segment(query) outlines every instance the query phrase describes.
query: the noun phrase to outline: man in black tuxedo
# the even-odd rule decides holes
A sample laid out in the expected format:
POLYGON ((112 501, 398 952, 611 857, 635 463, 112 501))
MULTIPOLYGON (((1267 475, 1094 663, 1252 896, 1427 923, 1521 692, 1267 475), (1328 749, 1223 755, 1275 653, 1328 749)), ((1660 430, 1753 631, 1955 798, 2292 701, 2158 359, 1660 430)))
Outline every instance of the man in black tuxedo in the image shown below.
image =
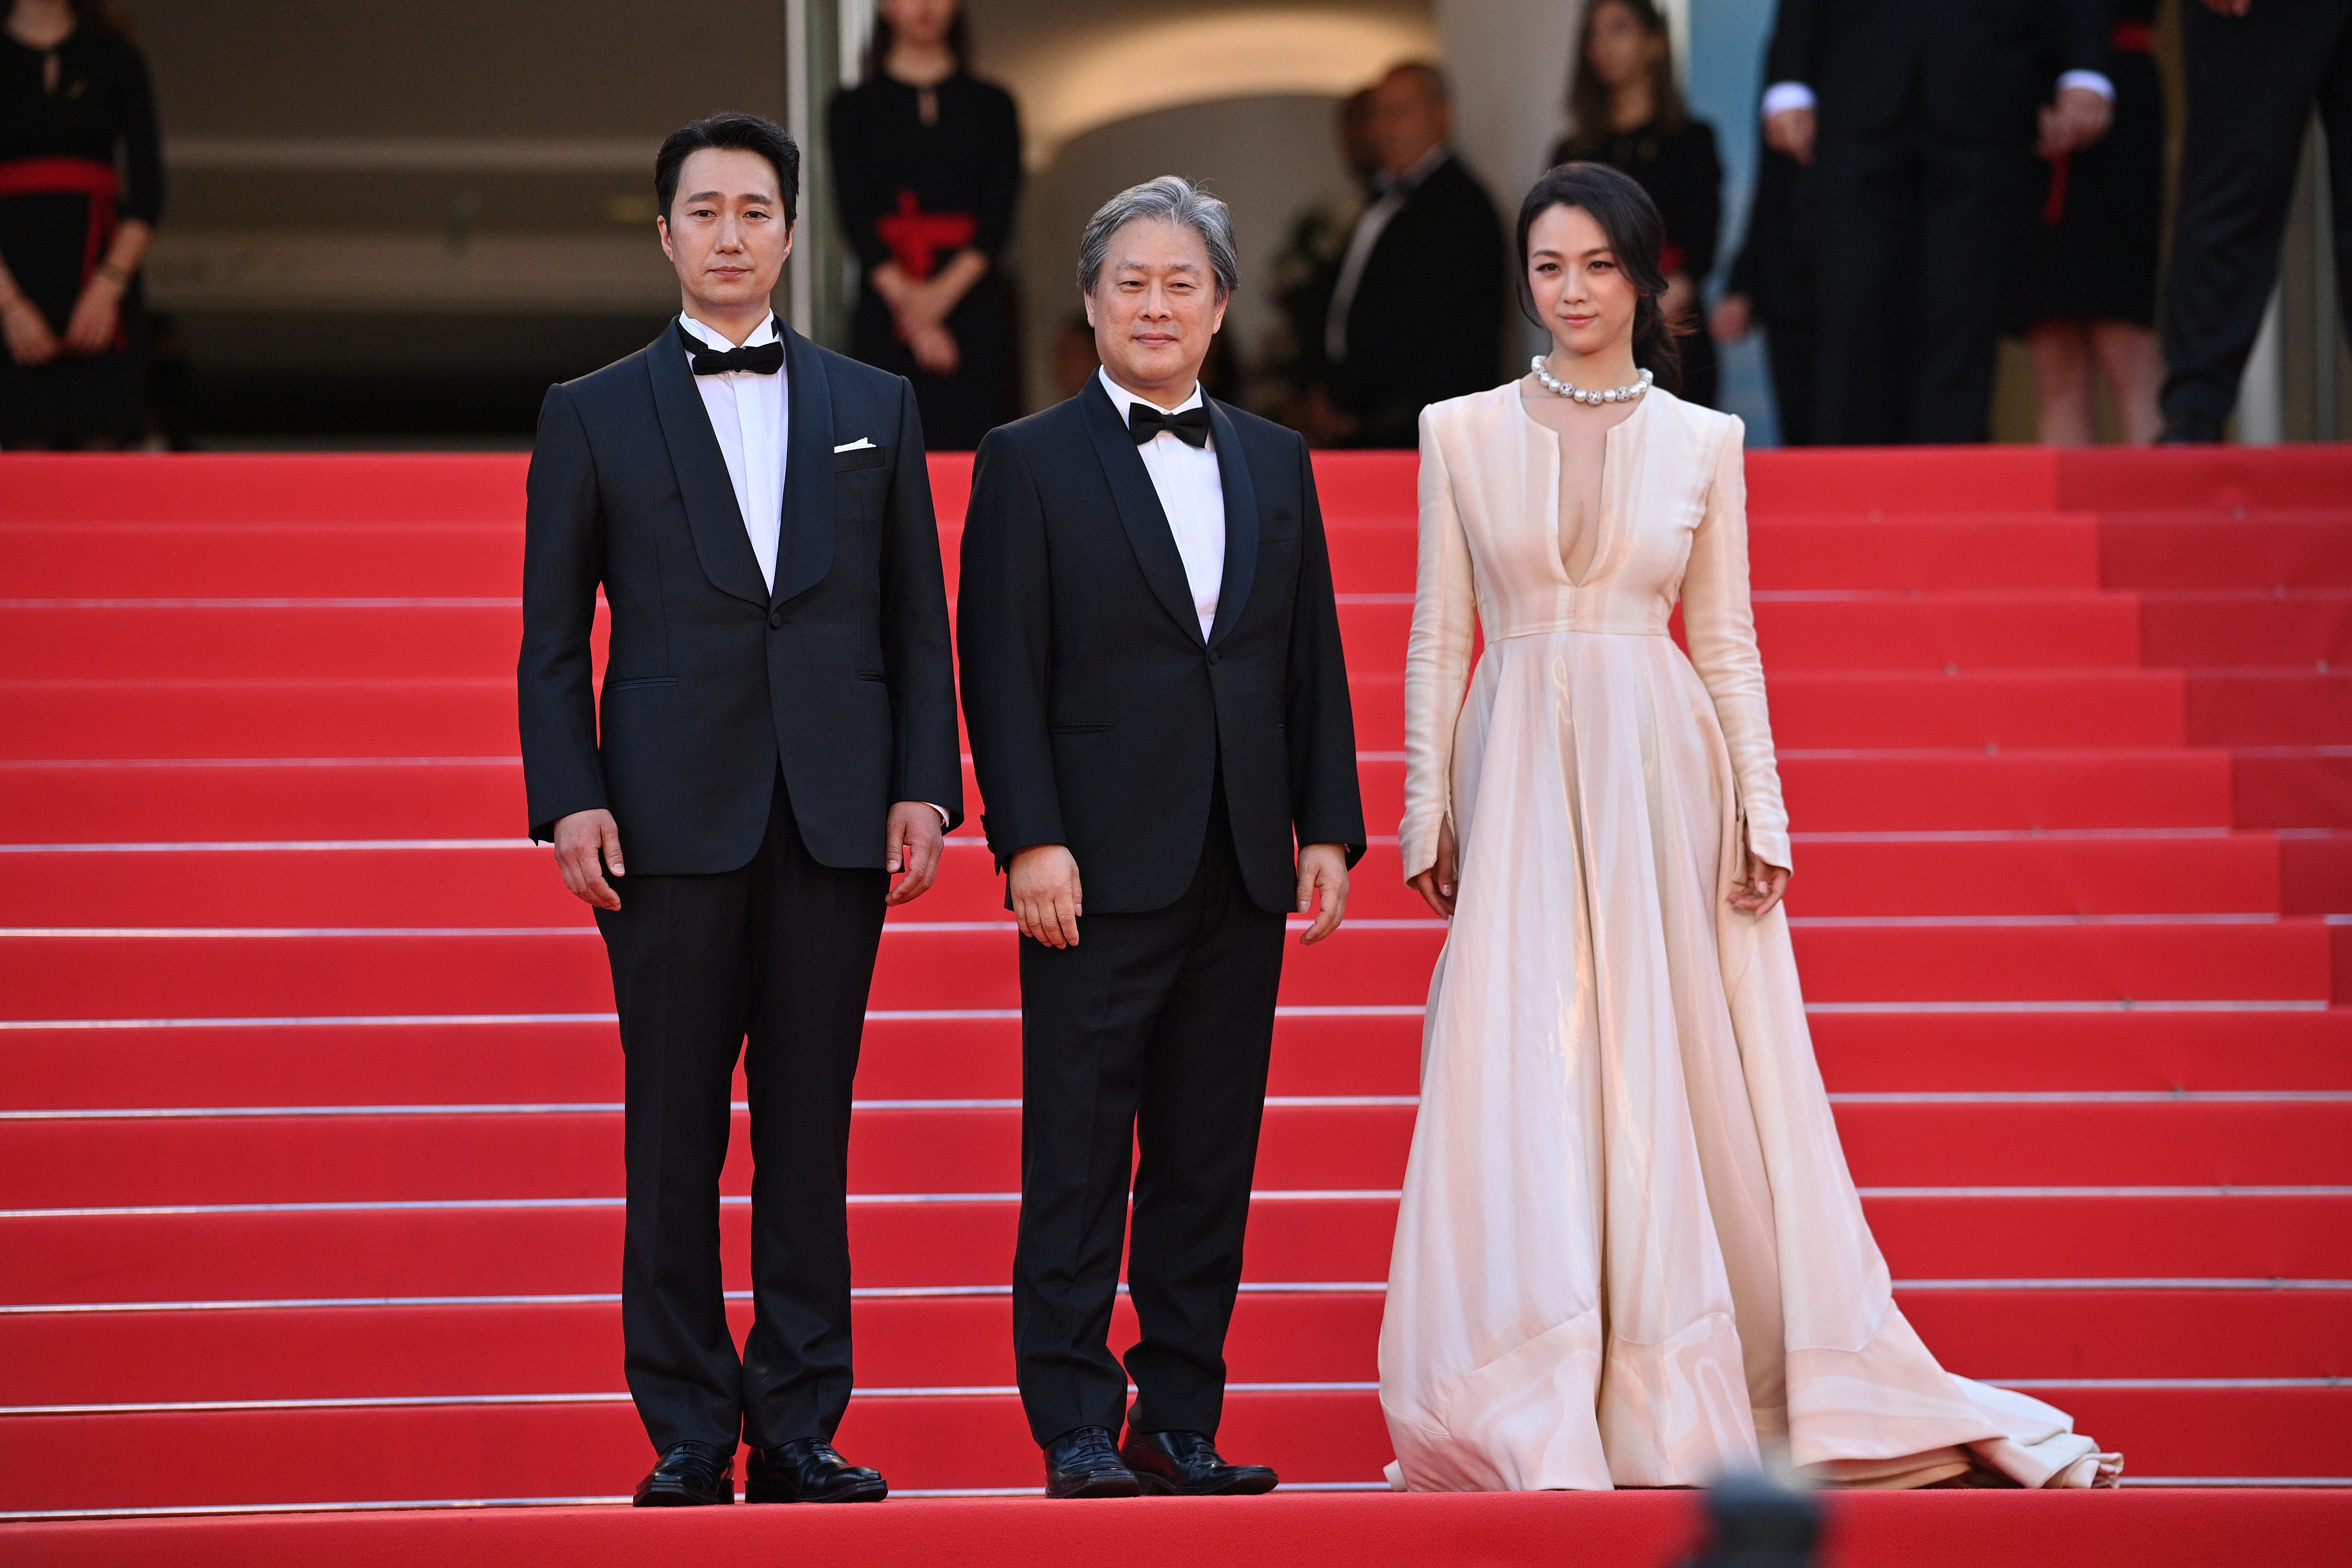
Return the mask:
POLYGON ((1509 270, 1501 220, 1488 194, 1449 145, 1451 124, 1446 84, 1436 68, 1419 63, 1397 66, 1369 91, 1368 143, 1380 161, 1373 198, 1357 219, 1340 265, 1321 337, 1328 403, 1312 418, 1314 435, 1337 444, 1368 447, 1416 447, 1420 411, 1430 403, 1489 388, 1497 383, 1509 270))
POLYGON ((920 426, 907 382, 816 347, 775 321, 767 303, 791 247, 800 154, 781 127, 736 113, 697 121, 667 139, 656 165, 661 239, 680 279, 684 310, 646 350, 548 393, 530 465, 519 698, 531 836, 552 840, 566 887, 593 907, 609 952, 625 1059, 627 1200, 622 1303, 628 1384, 660 1459, 635 1493, 638 1505, 731 1502, 738 1436, 751 1446, 744 1492, 751 1500, 869 1500, 887 1489, 877 1472, 846 1465, 829 1445, 852 1388, 845 1162, 854 1071, 885 909, 925 891, 961 805, 949 622, 920 426), (751 1129, 753 1325, 740 1358, 726 1320, 719 1260, 719 1179, 730 1136, 730 1078, 742 1053, 751 1129), (611 612, 610 654, 599 715, 590 641, 600 584, 611 612))
POLYGON ((2327 141, 2332 232, 2341 328, 2352 334, 2352 5, 2336 0, 2182 0, 2179 11, 2187 107, 2179 201, 2162 316, 2164 356, 2170 372, 2160 396, 2168 444, 2220 441, 2273 292, 2305 136, 2315 103, 2327 141))
POLYGON ((1103 369, 1076 397, 989 434, 980 448, 963 541, 958 632, 967 721, 989 837, 1020 931, 1024 1064, 1024 1195, 1014 1271, 1014 1328, 1020 1390, 1054 1497, 1263 1492, 1276 1483, 1270 1468, 1226 1464, 1213 1447, 1224 1389, 1223 1342, 1238 1287, 1287 916, 1321 906, 1301 940, 1320 942, 1343 918, 1349 868, 1365 845, 1349 703, 1328 553, 1307 451, 1299 436, 1202 395, 1198 377, 1238 272, 1225 205, 1171 176, 1125 191, 1097 213, 1082 238, 1078 279, 1103 369), (1122 1363, 1107 1349, 1137 1144, 1129 1282, 1142 1337, 1122 1363))
POLYGON ((2025 171, 2037 141, 2055 153, 2081 149, 2105 132, 2115 92, 2105 74, 2110 21, 2106 0, 1781 0, 1767 60, 1763 109, 1768 143, 1813 169, 1815 336, 1813 440, 1830 444, 1977 442, 1988 438, 1999 327, 2000 270, 2025 171))

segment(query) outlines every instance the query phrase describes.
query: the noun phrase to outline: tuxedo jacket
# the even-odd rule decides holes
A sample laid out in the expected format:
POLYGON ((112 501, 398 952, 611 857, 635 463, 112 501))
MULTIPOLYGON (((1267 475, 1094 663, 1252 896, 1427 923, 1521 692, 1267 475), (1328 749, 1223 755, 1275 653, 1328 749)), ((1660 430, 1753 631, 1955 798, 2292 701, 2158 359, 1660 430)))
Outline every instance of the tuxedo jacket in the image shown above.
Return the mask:
POLYGON ((1767 60, 1767 82, 1802 81, 1817 95, 1820 132, 1825 138, 1882 135, 1913 112, 1947 139, 2004 143, 2032 135, 2034 106, 2048 100, 2058 75, 2070 69, 2108 70, 2111 20, 2109 0, 1780 0, 1767 60))
POLYGON ((1369 447, 1415 447, 1420 411, 1429 404, 1488 389, 1497 382, 1510 271, 1501 219, 1488 194, 1457 156, 1449 154, 1415 187, 1376 239, 1349 307, 1346 328, 1347 359, 1331 370, 1331 401, 1360 422, 1355 444, 1369 447))
POLYGON ((1353 862, 1365 842, 1349 692, 1324 530, 1306 446, 1297 434, 1213 399, 1208 401, 1225 512, 1226 545, 1217 615, 1205 639, 1172 532, 1126 423, 1097 381, 1073 399, 990 433, 980 446, 962 544, 958 623, 964 707, 989 844, 1000 868, 1030 846, 1066 844, 1078 863, 1087 914, 1151 911, 1172 904, 1189 887, 1202 854, 1220 773, 1240 868, 1251 900, 1269 911, 1295 908, 1295 845, 1341 843, 1353 862))
POLYGON ((960 820, 961 795, 950 635, 924 447, 912 392, 906 380, 832 353, 783 328, 789 426, 774 590, 763 582, 719 447, 673 325, 646 349, 547 394, 530 466, 519 701, 530 835, 545 840, 560 816, 597 806, 614 813, 628 870, 637 875, 711 874, 745 866, 762 842, 780 765, 807 849, 819 863, 843 868, 884 867, 887 816, 894 801, 930 801, 960 820), (600 584, 611 609, 610 653, 600 708, 592 685, 591 632, 600 584))

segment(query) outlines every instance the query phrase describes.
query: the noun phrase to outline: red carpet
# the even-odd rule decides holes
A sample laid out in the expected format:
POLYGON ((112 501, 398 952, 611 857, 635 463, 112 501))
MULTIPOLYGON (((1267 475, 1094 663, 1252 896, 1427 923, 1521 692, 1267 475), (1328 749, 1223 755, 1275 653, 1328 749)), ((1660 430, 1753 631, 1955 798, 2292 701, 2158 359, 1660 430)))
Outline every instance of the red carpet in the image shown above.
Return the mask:
MULTIPOLYGON (((523 826, 511 709, 522 462, 515 458, 10 458, 0 460, 0 860, 11 895, 0 965, 0 1509, 10 1561, 601 1563, 753 1543, 877 1562, 1087 1552, 1249 1563, 1671 1562, 1694 1528, 1686 1496, 1429 1499, 1295 1490, 1261 1502, 1060 1508, 992 1500, 659 1519, 581 1507, 125 1519, 123 1513, 615 1498, 649 1458, 618 1376, 619 1068, 600 944, 523 826)), ((1928 1494, 1836 1498, 1834 1563, 2319 1561, 2352 1527, 2352 453, 1804 452, 1751 459, 1757 611, 1801 860, 1791 906, 1819 1050, 1847 1150, 1908 1314, 1955 1370, 2035 1390, 2130 1459, 2121 1497, 1928 1494)), ((842 1443, 908 1493, 1034 1489, 1037 1466, 1012 1395, 1006 1297, 1019 1127, 1013 945, 982 847, 958 842, 939 890, 892 921, 874 998, 852 1154, 861 1385, 842 1443)), ((1360 871, 1349 929, 1287 970, 1225 1445, 1307 1487, 1368 1488, 1387 1458, 1372 1358, 1429 964, 1442 939, 1380 842, 1360 871)), ((1391 834, 1402 797, 1400 670, 1413 571, 1412 458, 1323 459, 1372 831, 1391 834)), ((726 1175, 729 1288, 744 1290, 746 1169, 726 1175)), ((950 572, 969 459, 935 459, 950 572)))

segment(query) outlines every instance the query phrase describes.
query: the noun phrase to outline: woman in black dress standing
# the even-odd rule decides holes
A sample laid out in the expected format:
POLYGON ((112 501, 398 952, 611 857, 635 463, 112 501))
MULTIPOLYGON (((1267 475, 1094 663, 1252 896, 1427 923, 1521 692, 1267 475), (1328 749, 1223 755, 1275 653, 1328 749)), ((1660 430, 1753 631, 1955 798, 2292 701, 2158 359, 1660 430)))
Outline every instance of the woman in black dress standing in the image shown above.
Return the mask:
POLYGON ((142 421, 142 316, 137 277, 161 209, 162 170, 152 98, 143 60, 93 0, 14 0, 0 35, 0 323, 7 352, 0 360, 0 446, 120 447, 136 438, 142 421))
POLYGON ((1017 112, 1009 93, 968 73, 968 30, 959 0, 881 0, 864 83, 835 97, 828 120, 832 155, 844 226, 862 265, 863 286, 854 324, 854 356, 911 379, 929 445, 937 449, 972 449, 988 430, 1013 416, 1019 402, 1010 293, 996 268, 1010 233, 1023 171, 1017 112))
POLYGON ((1568 100, 1574 131, 1552 152, 1553 165, 1577 159, 1607 163, 1632 176, 1650 195, 1664 220, 1666 244, 1661 259, 1669 283, 1661 305, 1682 336, 1682 398, 1707 407, 1716 406, 1718 366, 1711 337, 1691 329, 1700 310, 1699 289, 1715 266, 1721 226, 1721 167, 1711 126, 1687 115, 1675 81, 1668 23, 1653 0, 1595 0, 1587 12, 1568 100))
POLYGON ((2006 327, 2027 341, 2034 358, 2039 393, 2039 439, 2050 445, 2086 445, 2095 438, 2094 366, 2107 381, 2124 442, 2151 444, 2162 431, 2158 399, 2164 375, 2155 321, 2163 201, 2164 90, 2151 47, 2157 0, 2116 0, 2109 75, 2116 93, 2111 126, 2103 139, 2072 154, 2042 148, 2042 174, 2029 184, 2033 201, 2011 255, 2006 327))

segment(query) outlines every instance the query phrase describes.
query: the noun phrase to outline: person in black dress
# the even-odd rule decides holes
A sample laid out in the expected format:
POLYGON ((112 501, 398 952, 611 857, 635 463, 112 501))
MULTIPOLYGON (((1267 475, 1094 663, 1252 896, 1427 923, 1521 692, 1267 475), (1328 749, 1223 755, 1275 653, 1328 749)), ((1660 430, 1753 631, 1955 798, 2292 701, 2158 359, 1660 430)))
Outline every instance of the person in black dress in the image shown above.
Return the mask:
POLYGON ((142 311, 137 276, 162 207, 163 180, 156 121, 146 68, 136 48, 86 0, 15 0, 0 35, 0 325, 7 352, 0 357, 0 446, 120 446, 136 437, 142 421, 142 311))
POLYGON ((1653 0, 1599 0, 1588 11, 1568 100, 1574 131, 1552 151, 1553 165, 1578 159, 1606 163, 1632 176, 1649 195, 1665 221, 1666 243, 1662 258, 1669 287, 1661 305, 1682 332, 1682 398, 1711 408, 1717 404, 1718 371, 1713 342, 1705 333, 1689 331, 1700 304, 1699 290, 1715 265, 1721 225, 1721 167, 1711 126, 1687 115, 1675 83, 1667 22, 1653 0))
POLYGON ((1010 291, 996 270, 1012 226, 1023 173, 1016 105, 1007 92, 968 73, 969 35, 959 0, 881 0, 864 84, 838 94, 830 109, 829 132, 836 189, 846 235, 861 263, 863 285, 854 322, 853 354, 862 361, 908 377, 914 384, 927 443, 933 449, 972 449, 985 432, 1017 414, 1019 395, 1010 291))
POLYGON ((2163 202, 2164 89, 2151 49, 2157 0, 2116 0, 2109 76, 2116 97, 2107 136, 2080 152, 2059 152, 2044 132, 2041 167, 2011 253, 2005 328, 2030 344, 2038 375, 2040 441, 2053 445, 2083 445, 2095 439, 2094 365, 2105 375, 2126 443, 2153 443, 2162 428, 2158 401, 2164 369, 2154 329, 2163 202))

